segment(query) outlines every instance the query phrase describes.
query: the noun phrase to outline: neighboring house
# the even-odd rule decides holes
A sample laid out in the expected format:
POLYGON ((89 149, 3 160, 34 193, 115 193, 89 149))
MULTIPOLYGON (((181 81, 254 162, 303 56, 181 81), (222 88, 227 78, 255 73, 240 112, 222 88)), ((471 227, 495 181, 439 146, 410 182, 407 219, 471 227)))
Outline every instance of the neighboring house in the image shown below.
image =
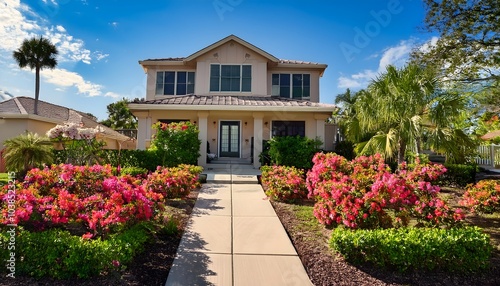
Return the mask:
POLYGON ((98 123, 90 116, 85 113, 39 100, 38 105, 38 115, 34 115, 34 98, 28 97, 17 97, 0 102, 0 150, 4 149, 3 141, 15 137, 28 131, 45 136, 47 131, 59 124, 74 123, 87 128, 93 128, 100 125, 104 131, 97 135, 97 139, 102 140, 106 143, 105 149, 136 149, 136 140, 128 137, 98 123))
POLYGON ((231 35, 185 58, 148 59, 139 62, 147 75, 146 99, 129 103, 129 108, 138 119, 138 130, 137 145, 138 149, 144 149, 148 147, 154 131, 151 127, 153 123, 187 121, 197 124, 200 130, 199 137, 202 142, 198 165, 206 166, 207 147, 219 157, 233 157, 247 159, 259 168, 259 156, 262 151, 263 140, 268 140, 274 136, 297 135, 320 139, 324 142, 323 149, 332 150, 336 128, 325 123, 335 109, 335 105, 319 103, 319 80, 328 65, 301 61, 282 60, 235 36, 231 35))

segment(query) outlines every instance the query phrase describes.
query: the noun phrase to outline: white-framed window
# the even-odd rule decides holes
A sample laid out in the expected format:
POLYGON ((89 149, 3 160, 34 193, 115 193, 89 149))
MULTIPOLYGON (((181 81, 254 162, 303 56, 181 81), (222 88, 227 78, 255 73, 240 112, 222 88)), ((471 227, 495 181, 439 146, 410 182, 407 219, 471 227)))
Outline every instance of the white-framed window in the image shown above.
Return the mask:
POLYGON ((163 71, 157 72, 156 83, 156 95, 179 95, 194 94, 195 72, 177 71, 163 71))
POLYGON ((251 92, 251 81, 252 65, 231 65, 211 64, 210 69, 210 92, 251 92))
POLYGON ((279 74, 272 74, 272 95, 286 98, 301 99, 310 99, 310 74, 289 74, 281 73, 279 74))

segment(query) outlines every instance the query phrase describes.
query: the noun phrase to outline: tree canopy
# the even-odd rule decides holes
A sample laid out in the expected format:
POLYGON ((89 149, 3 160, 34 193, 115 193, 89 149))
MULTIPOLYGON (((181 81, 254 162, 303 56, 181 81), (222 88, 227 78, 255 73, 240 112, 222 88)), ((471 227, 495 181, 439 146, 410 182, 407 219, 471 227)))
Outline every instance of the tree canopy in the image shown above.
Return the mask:
POLYGON ((500 82, 500 6, 498 0, 456 0, 450 1, 424 0, 427 11, 425 24, 428 31, 439 33, 439 38, 436 43, 416 52, 414 56, 427 64, 439 67, 444 78, 466 82, 500 82))
POLYGON ((107 105, 107 109, 108 117, 107 119, 100 122, 102 124, 108 127, 115 129, 137 129, 137 120, 135 116, 131 113, 128 107, 129 99, 123 98, 116 102, 107 105))
POLYGON ((20 68, 28 67, 35 70, 35 98, 34 113, 38 115, 38 104, 40 88, 40 71, 45 68, 52 69, 56 67, 57 63, 56 57, 58 53, 57 48, 48 39, 41 37, 33 37, 30 39, 25 39, 22 43, 19 49, 13 52, 13 57, 18 64, 20 68))

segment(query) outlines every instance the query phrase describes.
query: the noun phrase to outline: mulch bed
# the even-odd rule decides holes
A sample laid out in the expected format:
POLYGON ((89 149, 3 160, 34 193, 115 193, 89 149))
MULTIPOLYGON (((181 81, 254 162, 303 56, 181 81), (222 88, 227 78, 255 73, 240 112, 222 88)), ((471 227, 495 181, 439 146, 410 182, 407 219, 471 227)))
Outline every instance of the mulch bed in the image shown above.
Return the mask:
POLYGON ((174 213, 175 219, 179 222, 180 230, 178 234, 172 236, 162 235, 157 235, 153 238, 152 243, 146 245, 144 251, 136 257, 123 273, 114 273, 104 276, 96 277, 89 279, 57 280, 47 278, 38 280, 28 277, 17 277, 14 279, 1 277, 0 282, 0 286, 7 285, 21 286, 30 285, 62 286, 66 285, 77 286, 120 285, 141 285, 164 286, 166 281, 185 227, 188 221, 198 195, 198 191, 193 191, 186 200, 169 202, 169 207, 174 213))

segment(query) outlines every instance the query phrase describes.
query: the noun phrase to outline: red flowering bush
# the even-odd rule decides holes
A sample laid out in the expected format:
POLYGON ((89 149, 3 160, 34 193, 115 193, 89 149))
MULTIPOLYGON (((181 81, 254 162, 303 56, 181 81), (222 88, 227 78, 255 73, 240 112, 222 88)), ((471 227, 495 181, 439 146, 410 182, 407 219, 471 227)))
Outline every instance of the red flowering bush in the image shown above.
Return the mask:
POLYGON ((436 179, 447 170, 441 165, 422 165, 418 162, 410 168, 404 164, 400 166, 400 170, 396 173, 390 173, 390 169, 379 154, 367 157, 362 156, 350 161, 336 154, 331 153, 327 154, 317 154, 313 159, 314 167, 307 173, 307 185, 310 197, 315 199, 314 214, 322 224, 343 224, 351 228, 365 228, 390 227, 394 225, 393 218, 388 214, 392 213, 398 226, 407 226, 410 216, 414 217, 422 224, 435 225, 463 220, 464 215, 459 210, 453 211, 437 196, 440 190, 438 186, 433 186, 430 182, 436 179))
POLYGON ((17 184, 14 215, 9 216, 8 185, 0 190, 0 210, 2 214, 0 224, 16 223, 36 226, 42 229, 48 226, 53 225, 72 223, 81 223, 90 233, 83 236, 88 239, 93 236, 108 233, 114 226, 130 225, 142 221, 150 220, 163 209, 163 200, 167 197, 180 197, 185 196, 198 185, 197 178, 202 168, 187 165, 166 169, 160 169, 150 176, 159 182, 164 182, 161 189, 159 184, 151 184, 149 176, 144 182, 137 178, 126 175, 119 177, 113 176, 109 165, 105 166, 75 166, 62 164, 40 170, 35 168, 27 173, 24 183, 17 184))
POLYGON ((460 202, 459 201, 460 205, 467 207, 472 212, 491 213, 500 211, 500 181, 496 180, 483 180, 473 185, 469 185, 460 202))
POLYGON ((272 200, 290 202, 303 199, 307 197, 307 190, 305 182, 304 172, 302 169, 298 169, 294 167, 282 166, 263 166, 261 170, 262 172, 262 184, 265 190, 266 195, 272 200))
POLYGON ((156 171, 148 175, 147 179, 145 180, 144 187, 148 190, 162 194, 166 198, 183 198, 189 195, 189 193, 200 185, 198 178, 199 174, 202 172, 202 168, 198 166, 186 165, 179 165, 178 167, 166 168, 158 167, 156 171))

